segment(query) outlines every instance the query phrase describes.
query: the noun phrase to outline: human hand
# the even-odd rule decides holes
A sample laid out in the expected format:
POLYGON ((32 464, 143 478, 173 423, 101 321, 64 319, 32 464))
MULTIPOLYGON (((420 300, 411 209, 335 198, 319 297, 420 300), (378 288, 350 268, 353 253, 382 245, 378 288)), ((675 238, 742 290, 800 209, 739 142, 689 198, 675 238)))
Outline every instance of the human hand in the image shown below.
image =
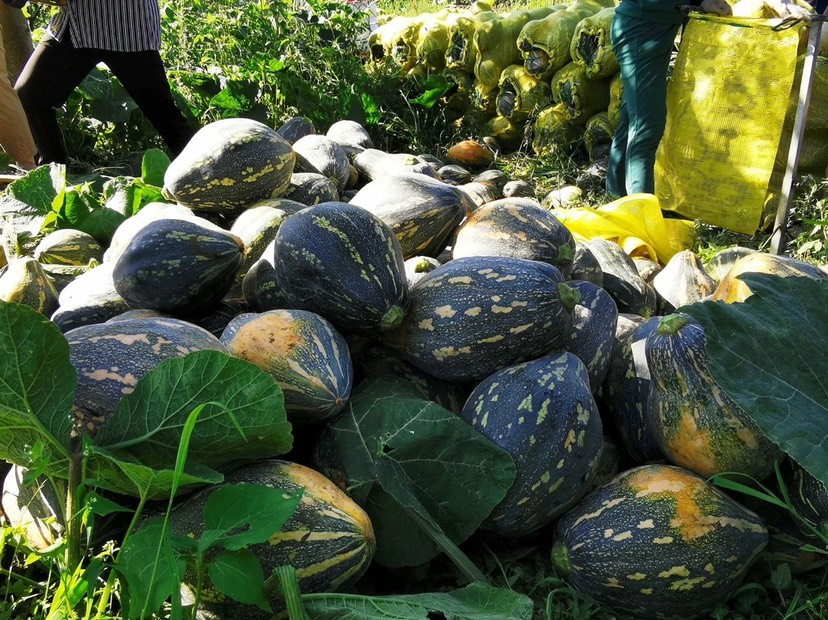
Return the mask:
POLYGON ((732 9, 726 0, 704 0, 699 7, 706 13, 725 16, 732 15, 732 9))

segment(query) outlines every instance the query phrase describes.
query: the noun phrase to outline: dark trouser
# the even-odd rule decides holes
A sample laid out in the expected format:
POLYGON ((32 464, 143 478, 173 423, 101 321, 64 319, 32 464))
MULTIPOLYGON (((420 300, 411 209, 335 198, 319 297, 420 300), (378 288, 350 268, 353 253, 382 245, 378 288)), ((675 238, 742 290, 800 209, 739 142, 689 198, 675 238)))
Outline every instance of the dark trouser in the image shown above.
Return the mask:
POLYGON ((619 122, 616 128, 610 152, 607 174, 607 192, 616 197, 640 192, 654 193, 654 168, 657 149, 665 128, 667 111, 666 105, 667 79, 671 50, 679 28, 678 24, 650 22, 639 18, 616 14, 611 29, 612 46, 620 65, 623 93, 619 122))
POLYGON ((47 34, 33 53, 20 75, 15 87, 25 110, 39 154, 38 164, 51 162, 66 163, 66 157, 54 109, 63 106, 75 89, 100 61, 106 64, 159 133, 175 156, 181 152, 194 133, 179 109, 175 106, 160 55, 157 51, 117 52, 96 49, 74 48, 67 32, 62 42, 47 34))

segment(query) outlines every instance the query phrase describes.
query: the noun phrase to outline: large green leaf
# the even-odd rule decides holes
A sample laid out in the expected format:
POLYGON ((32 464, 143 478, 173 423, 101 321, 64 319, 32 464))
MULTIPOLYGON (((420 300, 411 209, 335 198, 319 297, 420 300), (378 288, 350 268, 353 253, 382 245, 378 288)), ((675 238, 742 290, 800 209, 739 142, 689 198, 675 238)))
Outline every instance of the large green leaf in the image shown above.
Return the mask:
POLYGON ((217 351, 199 351, 180 358, 165 360, 145 375, 137 384, 134 391, 121 399, 115 412, 95 437, 95 443, 118 455, 156 469, 173 469, 183 429, 189 413, 201 404, 210 403, 201 414, 189 444, 188 465, 202 464, 212 469, 220 469, 239 461, 277 456, 290 450, 292 443, 291 426, 286 418, 283 393, 273 377, 252 364, 217 351))
POLYGON ((421 565, 439 553, 438 547, 400 507, 413 512, 419 522, 434 521, 454 543, 460 543, 471 535, 505 495, 514 480, 516 469, 511 456, 496 446, 452 413, 432 402, 425 400, 411 384, 397 377, 385 375, 367 381, 354 392, 345 414, 330 427, 335 449, 344 464, 352 497, 365 508, 372 520, 377 538, 377 561, 387 566, 421 565))
POLYGON ((233 551, 266 541, 285 524, 295 511, 304 492, 300 490, 292 494, 277 488, 273 488, 262 485, 242 483, 224 486, 212 492, 204 507, 204 521, 206 529, 202 537, 201 548, 205 549, 215 544, 219 544, 226 549, 233 551))
POLYGON ((173 595, 177 595, 179 586, 183 579, 186 567, 186 559, 176 549, 175 540, 170 528, 164 524, 162 519, 156 518, 144 523, 142 527, 132 535, 119 553, 115 567, 126 583, 125 594, 122 598, 127 618, 146 618, 161 607, 163 603, 173 595))
POLYGON ((44 215, 53 210, 59 208, 63 202, 63 198, 66 187, 66 169, 64 164, 52 164, 41 166, 30 172, 26 176, 11 183, 7 189, 7 195, 28 205, 44 215))
MULTIPOLYGON (((130 217, 138 212, 142 207, 151 202, 162 202, 166 200, 163 196, 160 188, 149 184, 139 178, 124 176, 119 176, 111 179, 104 185, 102 197, 108 210, 113 211, 124 217, 130 217)), ((146 156, 144 164, 148 166, 148 174, 156 176, 159 172, 157 167, 163 165, 158 161, 154 158, 149 158, 153 161, 146 161, 146 156)))
POLYGON ((704 302, 682 307, 681 311, 691 315, 704 327, 712 377, 756 422, 766 435, 818 479, 828 484, 828 320, 828 281, 750 273, 740 277, 754 293, 743 303, 704 302))
POLYGON ((164 151, 156 148, 146 150, 142 159, 142 166, 141 181, 146 184, 157 187, 163 187, 165 173, 171 162, 169 158, 164 151))
MULTIPOLYGON (((88 486, 104 488, 110 491, 126 495, 156 500, 168 498, 174 485, 175 473, 174 468, 156 469, 122 456, 115 455, 105 449, 95 445, 86 438, 86 469, 88 486)), ((188 466, 182 475, 179 483, 180 487, 199 487, 209 484, 217 484, 223 482, 223 475, 203 466, 188 466)))
POLYGON ((70 435, 73 423, 72 410, 77 374, 70 362, 68 343, 57 327, 32 308, 22 305, 0 301, 0 458, 22 466, 31 466, 29 452, 38 441, 44 443, 48 454, 47 472, 62 477, 67 477, 70 449, 70 435))
POLYGON ((429 620, 433 618, 445 618, 453 620, 531 620, 533 611, 533 601, 525 595, 510 590, 495 588, 479 583, 474 583, 464 588, 446 593, 430 593, 414 595, 372 597, 342 594, 309 594, 301 596, 305 609, 312 620, 429 620))

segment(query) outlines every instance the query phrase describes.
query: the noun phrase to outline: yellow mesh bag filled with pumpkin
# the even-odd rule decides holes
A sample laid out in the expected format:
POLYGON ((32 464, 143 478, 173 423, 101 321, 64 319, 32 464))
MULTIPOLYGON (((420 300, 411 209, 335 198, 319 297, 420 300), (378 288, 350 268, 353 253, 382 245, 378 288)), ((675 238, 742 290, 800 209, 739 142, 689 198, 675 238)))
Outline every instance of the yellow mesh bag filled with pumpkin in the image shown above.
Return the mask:
POLYGON ((611 76, 619 71, 619 64, 613 50, 610 38, 611 28, 615 13, 615 6, 600 10, 595 14, 584 18, 578 24, 572 36, 570 47, 570 54, 573 62, 584 67, 587 75, 592 78, 602 78, 611 76))
POLYGON ((666 129, 657 154, 655 173, 655 188, 662 207, 687 217, 745 234, 753 234, 763 222, 763 212, 780 143, 794 77, 802 24, 781 30, 775 28, 781 20, 693 16, 686 27, 668 89, 668 116, 666 129))
POLYGON ((510 65, 501 74, 497 99, 497 113, 515 123, 520 123, 552 104, 551 93, 551 88, 548 82, 540 80, 528 73, 523 65, 510 65))
POLYGON ((539 7, 534 9, 513 11, 507 15, 480 24, 475 30, 473 44, 475 48, 476 60, 474 71, 476 82, 476 89, 482 98, 495 97, 502 72, 510 65, 520 63, 521 57, 516 42, 519 35, 525 24, 548 15, 553 9, 549 7, 539 7))

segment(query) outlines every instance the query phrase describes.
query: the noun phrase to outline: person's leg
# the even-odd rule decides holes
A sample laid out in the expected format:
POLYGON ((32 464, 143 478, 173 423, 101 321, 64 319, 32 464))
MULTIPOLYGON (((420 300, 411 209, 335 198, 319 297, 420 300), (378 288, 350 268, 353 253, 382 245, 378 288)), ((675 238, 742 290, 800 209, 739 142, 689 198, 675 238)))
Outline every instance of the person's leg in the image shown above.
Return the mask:
POLYGON ((627 107, 629 126, 627 134, 626 167, 626 187, 628 195, 640 192, 655 193, 654 175, 656 153, 666 125, 667 109, 667 78, 670 56, 679 25, 656 23, 650 24, 642 23, 637 29, 631 52, 636 56, 635 67, 628 79, 624 81, 624 102, 627 107), (627 89, 628 83, 632 86, 628 96, 627 89))
POLYGON ((615 198, 627 195, 625 171, 626 165, 627 138, 629 126, 629 121, 626 107, 622 100, 619 119, 615 128, 608 160, 606 183, 607 193, 615 198))
POLYGON ((25 111, 38 152, 38 163, 47 163, 51 162, 66 163, 66 155, 57 121, 55 109, 65 104, 69 96, 98 62, 92 50, 77 49, 72 45, 68 33, 61 43, 47 34, 32 54, 21 73, 15 87, 25 111))
POLYGON ((621 15, 616 15, 613 21, 610 33, 612 47, 620 66, 620 70, 623 87, 619 119, 614 131, 607 167, 606 185, 607 193, 614 197, 620 197, 626 195, 626 158, 629 124, 629 118, 625 99, 632 90, 632 81, 634 77, 635 59, 630 52, 629 38, 626 19, 621 15))
POLYGON ((174 102, 160 54, 156 51, 143 51, 141 52, 107 52, 104 57, 104 61, 113 73, 121 82, 127 91, 164 140, 174 155, 179 154, 193 136, 194 131, 174 102))
POLYGON ((36 150, 28 123, 20 101, 10 82, 7 67, 2 32, 2 27, 0 27, 0 146, 22 167, 28 169, 35 167, 35 156, 36 150))

